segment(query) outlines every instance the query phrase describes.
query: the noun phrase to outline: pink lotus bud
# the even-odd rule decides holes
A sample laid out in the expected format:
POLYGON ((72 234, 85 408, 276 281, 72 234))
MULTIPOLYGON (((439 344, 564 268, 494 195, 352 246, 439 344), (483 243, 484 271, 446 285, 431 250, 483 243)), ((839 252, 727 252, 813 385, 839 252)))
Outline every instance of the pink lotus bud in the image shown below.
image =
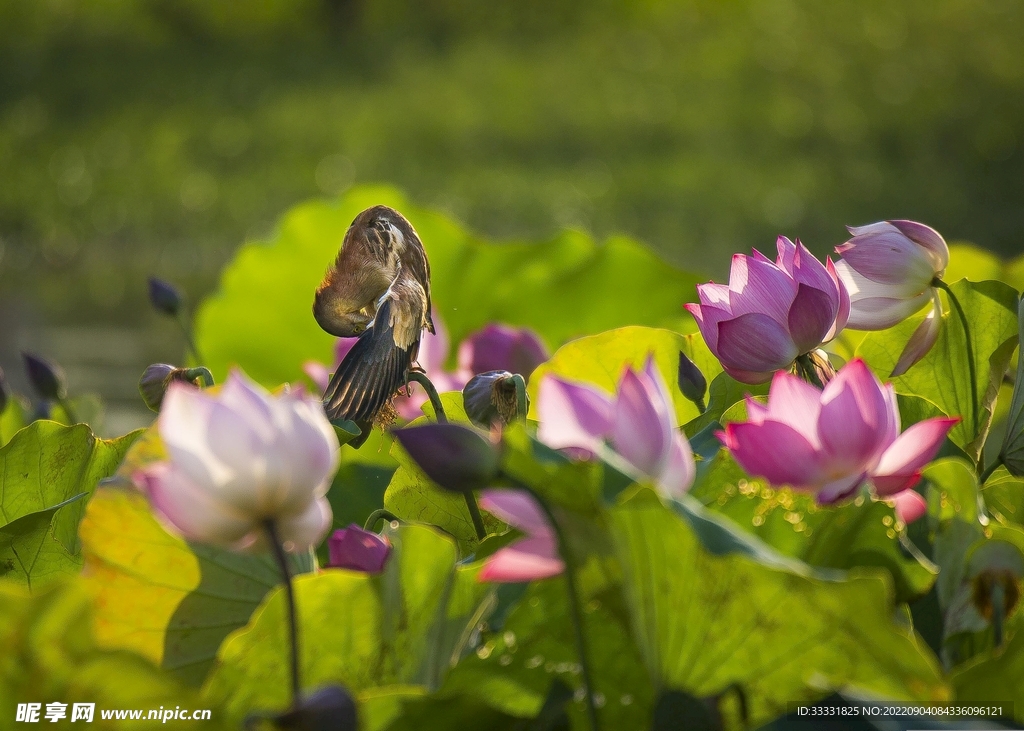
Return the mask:
POLYGON ((157 512, 169 525, 192 540, 239 549, 251 548, 263 543, 265 523, 272 520, 287 550, 302 551, 318 543, 330 526, 331 514, 325 495, 338 464, 339 442, 318 401, 297 391, 272 395, 238 371, 232 372, 218 393, 199 390, 180 382, 170 382, 156 424, 170 459, 146 467, 133 477, 157 512))
POLYGON ((789 374, 778 372, 773 379, 767 405, 748 399, 748 422, 729 424, 719 437, 741 466, 751 475, 763 477, 775 486, 787 485, 816 494, 820 503, 831 503, 853 494, 864 482, 870 482, 879 496, 895 495, 913 486, 920 478, 920 470, 934 458, 948 432, 960 419, 934 418, 919 422, 900 435, 900 417, 892 384, 883 386, 860 359, 851 360, 822 391, 789 374))
POLYGON ((390 543, 386 539, 374 532, 367 531, 355 524, 351 524, 347 528, 336 530, 328 540, 329 556, 329 566, 336 568, 343 568, 373 574, 381 573, 391 549, 390 543))
POLYGON ((849 228, 853 238, 835 249, 843 258, 835 267, 851 298, 851 310, 848 327, 862 330, 880 330, 893 326, 923 307, 929 298, 933 279, 942 276, 949 261, 948 247, 940 235, 930 227, 911 221, 896 220, 849 228))
POLYGON ((823 265, 801 244, 780 236, 777 243, 778 257, 774 263, 755 250, 752 256, 734 255, 728 286, 710 283, 697 286, 700 304, 686 304, 687 308, 695 318, 706 343, 732 377, 746 383, 756 384, 769 380, 775 371, 789 368, 797 357, 818 348, 822 343, 835 337, 845 326, 849 309, 849 299, 830 260, 823 265))

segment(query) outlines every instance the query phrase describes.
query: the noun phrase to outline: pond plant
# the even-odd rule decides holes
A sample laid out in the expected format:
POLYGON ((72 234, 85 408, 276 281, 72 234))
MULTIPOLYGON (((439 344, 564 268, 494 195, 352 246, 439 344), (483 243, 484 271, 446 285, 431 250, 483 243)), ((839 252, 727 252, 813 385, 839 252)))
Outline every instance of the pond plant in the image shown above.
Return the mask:
POLYGON ((877 703, 908 710, 900 724, 983 714, 997 726, 1024 722, 1024 415, 1020 262, 1005 263, 916 222, 896 220, 852 228, 832 261, 781 235, 775 261, 757 252, 734 255, 727 285, 712 283, 664 264, 638 243, 619 237, 600 245, 575 232, 541 244, 490 245, 386 188, 356 188, 339 201, 305 204, 286 215, 271 241, 246 244, 189 323, 173 286, 152 279, 153 303, 182 324, 189 361, 150 366, 139 385, 146 404, 159 412, 152 427, 106 441, 77 421, 58 367, 34 355, 27 360, 33 385, 57 409, 45 420, 0 377, 0 546, 2 643, 21 660, 0 672, 0 713, 14 719, 18 704, 88 700, 103 708, 209 708, 209 728, 358 729, 803 729, 797 707, 877 703))

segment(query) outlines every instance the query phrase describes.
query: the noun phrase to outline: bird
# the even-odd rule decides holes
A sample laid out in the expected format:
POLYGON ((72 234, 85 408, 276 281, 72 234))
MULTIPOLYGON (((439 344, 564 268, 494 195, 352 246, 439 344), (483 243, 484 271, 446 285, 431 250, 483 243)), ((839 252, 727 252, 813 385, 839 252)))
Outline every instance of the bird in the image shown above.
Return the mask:
POLYGON ((324 408, 329 419, 354 421, 366 432, 366 425, 391 420, 393 416, 392 399, 402 386, 407 386, 410 371, 415 365, 423 331, 435 332, 431 314, 430 267, 421 239, 411 224, 398 210, 378 204, 358 214, 345 234, 339 253, 316 290, 313 307, 314 318, 322 329, 337 337, 358 336, 358 340, 346 355, 332 377, 323 395, 324 408))

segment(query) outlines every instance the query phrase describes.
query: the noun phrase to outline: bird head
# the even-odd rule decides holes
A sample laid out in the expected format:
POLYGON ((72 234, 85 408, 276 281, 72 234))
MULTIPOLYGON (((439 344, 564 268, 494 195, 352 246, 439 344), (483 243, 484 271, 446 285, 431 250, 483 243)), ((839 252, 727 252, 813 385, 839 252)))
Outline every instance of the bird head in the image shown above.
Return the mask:
POLYGON ((338 337, 349 337, 360 334, 372 322, 378 300, 387 290, 401 266, 401 258, 410 248, 423 246, 409 221, 398 211, 387 206, 379 205, 365 209, 354 220, 347 231, 337 258, 327 272, 316 292, 313 307, 314 318, 323 330, 338 337))

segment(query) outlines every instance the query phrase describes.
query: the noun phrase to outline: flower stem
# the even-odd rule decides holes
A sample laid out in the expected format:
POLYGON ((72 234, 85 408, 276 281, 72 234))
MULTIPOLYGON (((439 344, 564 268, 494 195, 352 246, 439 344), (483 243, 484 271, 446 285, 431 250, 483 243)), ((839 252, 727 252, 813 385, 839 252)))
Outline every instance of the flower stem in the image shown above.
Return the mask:
POLYGON ((515 385, 516 393, 517 412, 516 415, 518 419, 525 419, 528 413, 529 401, 527 394, 525 381, 520 374, 513 374, 512 379, 515 385))
POLYGON ((203 362, 191 331, 189 325, 187 324, 183 315, 176 318, 183 333, 186 343, 186 344, 197 364, 203 362))
POLYGON ((797 357, 795 362, 797 375, 805 381, 822 390, 824 387, 808 354, 802 354, 797 357))
POLYGON ((475 495, 470 490, 463 493, 477 536, 478 540, 483 540, 486 536, 486 531, 477 501, 475 495))
POLYGON ((1003 462, 1003 457, 1001 453, 992 464, 981 473, 978 479, 979 487, 983 487, 986 482, 994 472, 1003 462))
POLYGON ((288 566, 286 554, 279 538, 276 526, 272 519, 265 523, 266 532, 285 585, 289 626, 292 709, 298 708, 300 701, 300 678, 298 629, 294 591, 292 579, 288 566))
POLYGON ((594 687, 588 647, 584 630, 583 614, 576 582, 576 564, 565 535, 547 501, 531 488, 508 474, 503 475, 518 488, 529 493, 542 509, 555 534, 561 556, 565 566, 564 576, 567 590, 570 613, 586 697, 587 715, 591 731, 599 731, 599 722, 594 697, 594 687))
POLYGON ((377 522, 382 519, 390 522, 400 520, 397 516, 390 511, 385 509, 377 509, 370 514, 364 524, 364 530, 373 531, 377 522))
MULTIPOLYGON (((430 380, 422 370, 412 369, 409 373, 409 380, 420 384, 426 392, 434 410, 437 423, 447 423, 447 418, 439 394, 430 380)), ((463 493, 478 540, 483 540, 486 536, 486 531, 475 495, 468 491, 463 493)))
POLYGON ((193 368, 187 369, 185 376, 188 380, 193 381, 200 378, 206 388, 212 387, 214 384, 214 380, 212 374, 209 369, 203 366, 198 366, 193 368))
POLYGON ((69 400, 66 398, 60 398, 58 401, 58 405, 62 408, 69 423, 71 425, 78 423, 77 417, 75 412, 71 406, 69 400))
POLYGON ((426 392, 435 412, 435 418, 438 423, 446 423, 448 420, 438 393, 436 389, 430 380, 423 371, 416 369, 412 369, 409 373, 409 380, 420 384, 426 392))
POLYGON ((968 319, 958 299, 949 286, 939 278, 935 278, 931 284, 945 291, 953 308, 957 313, 964 331, 969 372, 972 403, 972 408, 971 412, 973 421, 971 427, 972 431, 979 429, 978 398, 974 355, 968 319))

